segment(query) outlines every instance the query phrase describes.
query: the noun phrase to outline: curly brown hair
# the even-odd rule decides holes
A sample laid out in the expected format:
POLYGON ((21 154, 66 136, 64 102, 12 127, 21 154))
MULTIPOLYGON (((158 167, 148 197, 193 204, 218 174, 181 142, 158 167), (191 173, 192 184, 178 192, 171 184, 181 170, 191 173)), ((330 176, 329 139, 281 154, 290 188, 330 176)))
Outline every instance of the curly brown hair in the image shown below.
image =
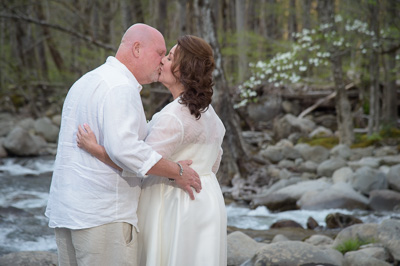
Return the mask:
POLYGON ((189 109, 192 115, 196 116, 196 119, 200 119, 201 113, 207 110, 212 100, 213 90, 213 84, 212 73, 215 67, 212 47, 205 41, 198 37, 190 35, 185 35, 178 38, 177 45, 174 55, 174 59, 171 68, 174 77, 182 83, 184 87, 184 92, 181 94, 180 103, 185 104, 189 109))

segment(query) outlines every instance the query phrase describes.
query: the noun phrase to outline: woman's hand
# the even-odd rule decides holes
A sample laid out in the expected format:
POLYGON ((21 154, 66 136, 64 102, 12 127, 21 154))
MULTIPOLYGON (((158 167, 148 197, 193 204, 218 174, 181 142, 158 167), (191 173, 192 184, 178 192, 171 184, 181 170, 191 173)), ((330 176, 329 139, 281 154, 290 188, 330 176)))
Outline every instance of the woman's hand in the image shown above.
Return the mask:
POLYGON ((95 152, 95 148, 98 144, 95 135, 91 129, 88 124, 85 123, 83 126, 85 128, 82 128, 79 124, 78 128, 77 139, 77 146, 87 151, 92 154, 95 152))

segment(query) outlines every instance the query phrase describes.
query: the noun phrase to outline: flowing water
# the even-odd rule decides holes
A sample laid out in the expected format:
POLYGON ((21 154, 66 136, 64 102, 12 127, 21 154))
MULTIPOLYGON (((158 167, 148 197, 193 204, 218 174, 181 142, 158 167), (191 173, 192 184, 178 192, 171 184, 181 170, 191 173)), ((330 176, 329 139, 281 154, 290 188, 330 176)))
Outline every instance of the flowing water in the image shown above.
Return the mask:
MULTIPOLYGON (((47 227, 48 220, 44 215, 54 163, 54 157, 36 157, 34 158, 5 158, 0 161, 0 256, 7 253, 21 251, 56 251, 56 246, 53 229, 47 227)), ((306 223, 309 216, 313 217, 321 226, 325 226, 324 220, 327 214, 334 212, 340 212, 346 214, 352 214, 358 217, 364 222, 379 222, 387 218, 394 217, 400 219, 400 213, 380 213, 364 211, 331 210, 313 211, 298 210, 274 213, 263 207, 252 210, 247 207, 236 204, 231 204, 227 206, 228 219, 228 225, 240 228, 247 229, 264 230, 269 228, 272 223, 282 219, 290 219, 295 221, 306 227, 306 223)))

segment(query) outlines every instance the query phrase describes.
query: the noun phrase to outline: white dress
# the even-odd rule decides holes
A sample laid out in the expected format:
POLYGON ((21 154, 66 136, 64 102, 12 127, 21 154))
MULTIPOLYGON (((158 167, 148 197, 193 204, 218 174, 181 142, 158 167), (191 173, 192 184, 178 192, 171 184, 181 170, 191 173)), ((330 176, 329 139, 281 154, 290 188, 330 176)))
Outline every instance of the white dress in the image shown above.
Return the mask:
POLYGON ((154 115, 149 125, 149 133, 145 142, 166 158, 175 162, 188 159, 193 160, 192 168, 199 174, 202 184, 202 189, 200 193, 194 192, 196 200, 191 200, 188 194, 166 178, 153 176, 143 179, 141 196, 138 209, 139 225, 139 255, 140 265, 155 266, 210 266, 227 266, 227 219, 223 196, 218 182, 215 175, 218 169, 222 154, 221 146, 225 132, 225 128, 212 107, 202 114, 199 120, 189 113, 189 109, 179 103, 177 98, 158 113, 154 115))

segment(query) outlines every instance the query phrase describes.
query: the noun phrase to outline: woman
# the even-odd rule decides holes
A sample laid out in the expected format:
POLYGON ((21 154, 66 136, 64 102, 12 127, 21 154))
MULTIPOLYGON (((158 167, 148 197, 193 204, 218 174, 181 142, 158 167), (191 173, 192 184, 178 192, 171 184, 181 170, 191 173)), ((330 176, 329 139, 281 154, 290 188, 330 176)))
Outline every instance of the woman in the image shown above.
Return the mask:
MULTIPOLYGON (((222 154, 221 146, 225 132, 225 128, 210 104, 213 92, 212 73, 215 65, 210 45, 200 38, 193 36, 187 35, 179 38, 177 43, 163 60, 159 81, 167 87, 173 96, 174 100, 153 117, 148 126, 148 135, 145 142, 164 157, 174 161, 189 158, 193 161, 192 168, 201 175, 202 191, 196 195, 196 200, 190 200, 188 194, 168 179, 154 176, 143 179, 141 196, 138 209, 139 225, 139 247, 140 265, 168 266, 207 265, 226 265, 226 214, 224 201, 221 190, 215 175, 219 167, 222 154)), ((85 126, 87 132, 79 127, 78 140, 79 146, 114 167, 119 168, 108 159, 103 159, 99 154, 104 154, 104 148, 97 144, 94 136, 89 127, 85 126)))

